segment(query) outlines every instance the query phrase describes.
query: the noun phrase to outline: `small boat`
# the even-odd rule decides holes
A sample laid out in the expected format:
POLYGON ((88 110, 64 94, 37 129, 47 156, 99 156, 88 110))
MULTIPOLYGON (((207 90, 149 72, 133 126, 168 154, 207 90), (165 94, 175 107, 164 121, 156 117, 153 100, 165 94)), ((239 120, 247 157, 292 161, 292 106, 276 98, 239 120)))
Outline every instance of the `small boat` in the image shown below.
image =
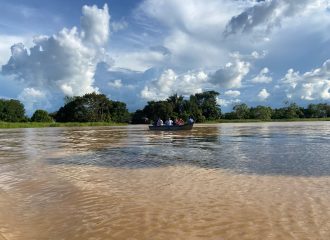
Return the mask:
POLYGON ((165 125, 159 126, 155 126, 153 125, 149 126, 149 130, 166 131, 170 131, 187 130, 191 130, 193 128, 193 124, 185 124, 183 125, 173 125, 169 126, 165 125))

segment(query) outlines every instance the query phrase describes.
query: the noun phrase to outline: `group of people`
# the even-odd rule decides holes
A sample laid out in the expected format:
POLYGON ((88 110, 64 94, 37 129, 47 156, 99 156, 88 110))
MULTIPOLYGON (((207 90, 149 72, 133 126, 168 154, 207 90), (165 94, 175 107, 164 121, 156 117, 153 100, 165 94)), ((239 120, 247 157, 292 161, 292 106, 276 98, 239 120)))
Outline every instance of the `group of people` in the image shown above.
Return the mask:
MULTIPOLYGON (((160 118, 158 118, 158 119, 155 123, 156 126, 164 126, 162 125, 169 126, 178 126, 183 125, 186 123, 180 118, 176 118, 174 121, 170 118, 169 118, 165 121, 165 125, 162 119, 160 118)), ((189 117, 188 122, 189 124, 193 124, 194 122, 193 118, 191 117, 189 117)))

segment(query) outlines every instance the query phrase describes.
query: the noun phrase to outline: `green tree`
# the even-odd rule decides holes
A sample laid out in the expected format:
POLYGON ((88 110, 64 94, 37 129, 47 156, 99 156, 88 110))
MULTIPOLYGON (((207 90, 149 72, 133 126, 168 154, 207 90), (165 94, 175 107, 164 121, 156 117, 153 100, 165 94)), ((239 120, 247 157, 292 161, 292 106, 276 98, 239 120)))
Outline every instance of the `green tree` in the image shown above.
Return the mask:
POLYGON ((195 96, 191 95, 193 96, 190 96, 190 99, 183 102, 183 109, 182 113, 179 117, 187 121, 190 116, 193 117, 196 122, 203 122, 205 121, 205 117, 203 116, 202 111, 199 107, 197 103, 196 104, 195 96))
POLYGON ((171 96, 166 101, 172 105, 173 112, 178 116, 175 117, 182 117, 183 109, 184 100, 183 96, 179 96, 176 94, 175 94, 171 96))
POLYGON ((258 106, 254 108, 252 108, 250 109, 250 113, 252 118, 255 119, 266 120, 270 120, 272 115, 272 109, 270 107, 262 106, 258 106))
POLYGON ((246 119, 250 118, 250 110, 248 106, 244 103, 240 104, 238 104, 233 107, 234 112, 234 116, 235 115, 237 119, 246 119))
POLYGON ((56 121, 63 122, 100 122, 104 121, 109 122, 109 121, 120 122, 129 122, 129 114, 125 103, 120 102, 116 102, 109 100, 104 94, 90 93, 80 97, 75 97, 58 110, 55 117, 56 121))
POLYGON ((195 119, 196 122, 202 122, 206 120, 214 120, 219 119, 221 115, 221 111, 220 107, 217 103, 217 97, 220 93, 213 91, 206 91, 208 92, 199 93, 190 96, 189 101, 182 96, 178 96, 177 94, 170 96, 164 101, 149 101, 145 107, 141 110, 136 111, 133 115, 133 123, 140 123, 142 119, 147 119, 155 121, 159 118, 164 120, 169 117, 174 118, 182 118, 186 120, 191 116, 195 119))
POLYGON ((51 122, 53 121, 52 117, 50 117, 47 111, 43 110, 39 110, 41 109, 37 110, 36 110, 32 116, 31 119, 32 122, 51 122))
MULTIPOLYGON (((306 115, 304 115, 305 110, 297 105, 296 103, 292 103, 286 107, 275 109, 273 111, 272 118, 275 119, 287 119, 302 118, 306 115)), ((287 102, 286 104, 288 104, 287 102)))
POLYGON ((112 104, 110 109, 109 110, 111 118, 112 121, 117 122, 126 122, 126 123, 130 122, 130 115, 128 111, 127 112, 126 104, 122 102, 118 101, 112 101, 112 104))
POLYGON ((330 106, 325 103, 323 104, 319 103, 321 104, 309 104, 307 108, 304 112, 305 112, 305 116, 309 118, 321 118, 325 117, 330 116, 330 106))
POLYGON ((303 117, 303 112, 299 106, 295 103, 291 103, 285 110, 285 114, 284 118, 289 119, 298 118, 303 117))
POLYGON ((143 110, 139 109, 135 111, 132 115, 132 123, 135 124, 143 124, 150 123, 150 119, 147 117, 146 116, 146 115, 143 110))
POLYGON ((172 104, 166 101, 149 101, 147 105, 144 107, 143 112, 145 116, 146 117, 151 120, 155 121, 159 118, 163 119, 164 120, 170 117, 173 117, 173 108, 172 104))
POLYGON ((19 100, 9 99, 11 100, 1 99, 0 100, 0 121, 17 122, 26 121, 27 119, 25 115, 25 111, 24 106, 19 100))
POLYGON ((191 100, 195 102, 198 106, 206 120, 214 120, 219 119, 221 115, 221 111, 220 107, 217 103, 217 97, 219 93, 215 91, 208 91, 204 92, 195 94, 195 96, 191 97, 191 100))

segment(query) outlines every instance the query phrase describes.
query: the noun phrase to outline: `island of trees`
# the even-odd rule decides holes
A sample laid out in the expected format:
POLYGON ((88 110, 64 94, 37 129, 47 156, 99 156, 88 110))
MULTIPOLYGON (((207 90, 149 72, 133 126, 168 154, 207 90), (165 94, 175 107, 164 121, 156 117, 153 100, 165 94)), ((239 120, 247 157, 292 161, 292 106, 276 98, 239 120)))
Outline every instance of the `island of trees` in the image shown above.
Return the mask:
POLYGON ((299 106, 295 103, 287 103, 283 108, 272 108, 268 106, 262 106, 250 107, 243 103, 235 105, 230 113, 222 113, 220 107, 217 103, 218 92, 214 91, 208 91, 192 95, 188 98, 175 94, 162 101, 150 101, 142 108, 130 114, 124 102, 110 100, 104 94, 92 93, 86 94, 82 96, 66 97, 64 106, 60 107, 57 112, 51 113, 41 109, 36 110, 30 118, 26 116, 24 106, 19 100, 9 99, 0 99, 0 122, 32 122, 65 123, 71 122, 82 123, 131 123, 135 124, 144 123, 150 123, 160 118, 164 119, 171 118, 181 118, 185 120, 190 116, 194 118, 196 122, 216 122, 237 120, 241 121, 248 120, 258 120, 262 121, 302 119, 325 119, 330 117, 330 107, 327 103, 311 104, 304 108, 299 106))

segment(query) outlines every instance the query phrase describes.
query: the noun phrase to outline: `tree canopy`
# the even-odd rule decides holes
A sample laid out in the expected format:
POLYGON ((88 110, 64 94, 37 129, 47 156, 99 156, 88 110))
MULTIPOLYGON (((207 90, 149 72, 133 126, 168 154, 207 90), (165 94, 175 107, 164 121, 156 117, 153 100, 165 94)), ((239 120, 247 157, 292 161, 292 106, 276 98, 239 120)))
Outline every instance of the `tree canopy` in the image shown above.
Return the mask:
POLYGON ((278 119, 286 119, 309 118, 319 118, 330 117, 330 106, 326 103, 314 104, 310 104, 307 108, 299 107, 296 103, 286 104, 286 107, 272 109, 272 108, 264 106, 251 107, 249 108, 246 104, 242 103, 243 104, 238 104, 233 107, 233 111, 225 114, 222 118, 229 119, 259 119, 263 120, 278 119))
POLYGON ((9 99, 0 99, 0 121, 11 122, 24 122, 28 121, 39 122, 49 122, 53 121, 62 122, 98 122, 149 123, 160 118, 164 120, 168 118, 181 118, 186 121, 191 115, 196 122, 200 122, 218 120, 221 118, 230 120, 233 119, 257 119, 261 120, 282 119, 315 118, 323 118, 330 117, 330 105, 326 103, 310 104, 306 107, 301 107, 294 103, 285 103, 284 107, 274 109, 268 106, 262 106, 250 107, 243 102, 234 106, 232 111, 221 115, 221 109, 217 102, 218 92, 212 91, 208 91, 192 95, 188 98, 175 94, 162 101, 149 101, 144 107, 131 114, 128 111, 124 102, 110 100, 103 94, 91 93, 81 96, 65 97, 65 104, 56 112, 50 114, 46 111, 41 109, 36 110, 30 119, 25 116, 25 111, 24 106, 19 100, 9 99))
POLYGON ((219 119, 221 115, 221 111, 220 107, 217 103, 216 99, 219 93, 214 91, 206 91, 208 92, 198 93, 194 95, 191 95, 189 99, 184 99, 184 97, 176 94, 169 96, 166 100, 162 101, 149 101, 145 107, 141 111, 140 109, 135 112, 132 117, 132 123, 146 123, 146 120, 156 121, 159 117, 164 120, 168 118, 181 118, 187 120, 191 116, 198 122, 202 122, 206 120, 214 120, 219 119))
POLYGON ((27 121, 27 119, 25 115, 25 111, 24 106, 19 100, 9 99, 11 100, 1 99, 0 100, 0 121, 13 122, 18 122, 27 121))
POLYGON ((39 109, 40 110, 36 110, 32 116, 31 119, 32 122, 52 122, 53 120, 54 119, 50 116, 49 115, 47 111, 39 109))
POLYGON ((56 121, 61 122, 129 122, 130 117, 125 103, 116 101, 112 101, 107 98, 104 94, 90 93, 83 96, 79 96, 71 98, 67 98, 67 102, 64 106, 59 109, 55 116, 56 121))

